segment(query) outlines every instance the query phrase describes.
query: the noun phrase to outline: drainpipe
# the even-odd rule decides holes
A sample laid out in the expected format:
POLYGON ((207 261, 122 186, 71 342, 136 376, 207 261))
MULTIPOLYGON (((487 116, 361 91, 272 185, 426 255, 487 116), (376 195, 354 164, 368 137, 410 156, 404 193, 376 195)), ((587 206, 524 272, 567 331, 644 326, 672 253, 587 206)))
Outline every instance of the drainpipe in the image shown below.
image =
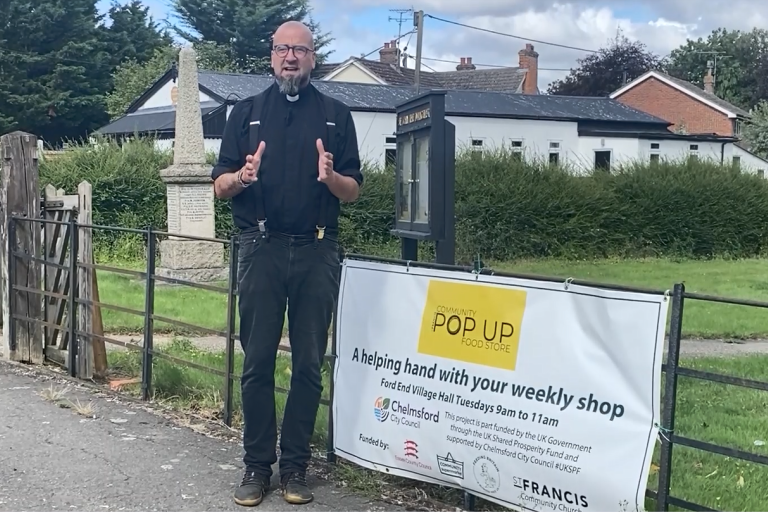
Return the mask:
POLYGON ((722 142, 721 145, 721 165, 725 164, 724 163, 724 153, 725 145, 728 143, 726 142, 722 142))

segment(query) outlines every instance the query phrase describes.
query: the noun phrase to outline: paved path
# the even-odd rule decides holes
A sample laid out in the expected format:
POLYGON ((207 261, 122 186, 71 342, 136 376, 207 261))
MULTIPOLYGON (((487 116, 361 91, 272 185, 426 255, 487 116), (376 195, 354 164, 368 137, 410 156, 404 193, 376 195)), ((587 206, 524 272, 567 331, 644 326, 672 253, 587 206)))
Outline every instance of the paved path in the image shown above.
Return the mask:
MULTIPOLYGON (((169 510, 202 511, 248 510, 233 504, 232 495, 241 477, 241 449, 237 440, 225 435, 204 434, 200 425, 193 429, 151 410, 144 404, 120 400, 109 394, 96 394, 92 389, 75 387, 71 382, 0 361, 0 511, 76 510, 87 511, 164 511, 169 510), (50 390, 62 389, 67 383, 71 388, 58 403, 93 404, 95 417, 84 417, 74 408, 64 408, 50 400, 50 390)), ((314 477, 309 479, 315 490, 316 501, 303 507, 288 505, 277 493, 271 493, 256 510, 272 511, 400 510, 341 493, 332 484, 314 477)))

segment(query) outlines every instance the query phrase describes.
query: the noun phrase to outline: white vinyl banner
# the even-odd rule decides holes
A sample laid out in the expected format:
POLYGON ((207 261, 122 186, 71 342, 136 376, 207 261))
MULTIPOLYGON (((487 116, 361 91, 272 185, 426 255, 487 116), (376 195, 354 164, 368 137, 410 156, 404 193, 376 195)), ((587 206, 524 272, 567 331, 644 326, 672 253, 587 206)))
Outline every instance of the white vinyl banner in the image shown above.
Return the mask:
POLYGON ((336 454, 364 467, 408 478, 461 488, 486 499, 519 510, 572 511, 644 510, 644 495, 658 427, 661 365, 668 299, 662 295, 618 291, 559 283, 409 267, 402 265, 350 260, 344 261, 337 315, 337 357, 334 375, 333 441, 336 454))

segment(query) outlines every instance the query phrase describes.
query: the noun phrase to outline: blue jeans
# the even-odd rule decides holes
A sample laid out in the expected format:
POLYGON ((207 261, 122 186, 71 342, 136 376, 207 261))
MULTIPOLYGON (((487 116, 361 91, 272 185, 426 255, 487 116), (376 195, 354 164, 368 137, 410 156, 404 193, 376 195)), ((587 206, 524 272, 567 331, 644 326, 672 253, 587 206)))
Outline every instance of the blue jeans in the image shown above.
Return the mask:
POLYGON ((338 242, 330 236, 316 242, 313 236, 293 236, 274 233, 264 240, 256 228, 241 233, 238 266, 238 282, 241 344, 245 355, 241 381, 244 424, 243 442, 245 453, 243 461, 248 469, 269 478, 272 474, 271 466, 276 462, 277 427, 276 423, 274 381, 276 356, 282 333, 287 305, 292 364, 291 388, 287 400, 281 431, 280 475, 306 471, 311 455, 310 443, 322 390, 321 370, 328 341, 329 330, 339 290, 340 258, 338 242))

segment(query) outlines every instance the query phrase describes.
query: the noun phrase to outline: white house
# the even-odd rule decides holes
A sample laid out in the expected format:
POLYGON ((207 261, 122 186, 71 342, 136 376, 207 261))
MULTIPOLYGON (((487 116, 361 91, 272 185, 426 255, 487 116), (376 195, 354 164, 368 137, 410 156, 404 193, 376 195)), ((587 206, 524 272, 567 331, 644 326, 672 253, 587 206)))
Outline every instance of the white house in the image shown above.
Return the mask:
MULTIPOLYGON (((522 94, 468 90, 449 90, 446 95, 446 117, 456 126, 456 146, 480 151, 501 146, 523 153, 526 158, 538 157, 554 162, 570 163, 585 169, 631 162, 692 156, 730 163, 734 150, 735 138, 715 135, 680 135, 667 130, 670 123, 609 98, 522 94)), ((417 94, 413 87, 327 81, 318 81, 314 84, 320 91, 338 99, 350 107, 356 127, 361 157, 377 165, 395 158, 395 106, 417 94)), ((156 136, 168 148, 173 144, 175 117, 175 73, 171 69, 132 104, 127 115, 100 129, 101 134, 130 138, 136 133, 156 136)), ((236 102, 266 89, 273 81, 273 77, 199 71, 199 81, 204 133, 207 149, 217 151, 229 111, 236 102)))

